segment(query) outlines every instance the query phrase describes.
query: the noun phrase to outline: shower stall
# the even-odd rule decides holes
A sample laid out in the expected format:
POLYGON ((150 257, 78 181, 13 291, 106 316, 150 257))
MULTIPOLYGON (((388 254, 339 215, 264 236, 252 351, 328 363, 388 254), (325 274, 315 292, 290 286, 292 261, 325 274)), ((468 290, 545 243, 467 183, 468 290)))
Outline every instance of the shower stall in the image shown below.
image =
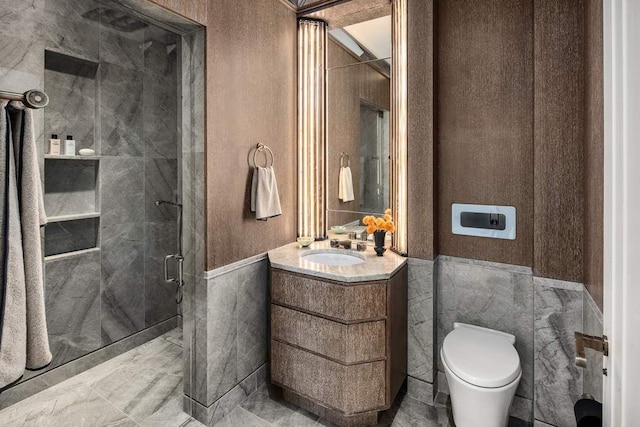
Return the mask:
POLYGON ((53 362, 41 370, 27 372, 16 384, 0 393, 0 409, 13 402, 31 386, 34 391, 127 350, 185 324, 185 378, 191 374, 188 350, 193 344, 189 326, 191 313, 182 301, 184 287, 192 286, 196 276, 203 271, 202 238, 203 145, 204 29, 144 0, 37 0, 28 2, 0 0, 0 92, 21 93, 34 88, 46 92, 50 104, 34 112, 47 224, 42 233, 47 327, 53 362), (58 154, 51 150, 49 139, 61 139, 62 153, 58 154), (68 146, 67 140, 75 142, 75 147, 68 146))

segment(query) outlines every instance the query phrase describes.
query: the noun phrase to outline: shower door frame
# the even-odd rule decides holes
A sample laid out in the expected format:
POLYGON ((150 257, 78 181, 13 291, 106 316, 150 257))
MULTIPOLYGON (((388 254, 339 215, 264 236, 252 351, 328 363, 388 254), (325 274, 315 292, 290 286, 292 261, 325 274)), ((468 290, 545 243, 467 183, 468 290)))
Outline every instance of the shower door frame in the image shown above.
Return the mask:
POLYGON ((636 0, 604 0, 603 16, 604 90, 604 314, 604 333, 609 339, 609 357, 604 357, 604 366, 607 370, 607 375, 603 377, 603 425, 612 427, 634 425, 640 417, 640 407, 637 403, 640 392, 640 365, 637 361, 640 351, 638 303, 640 299, 640 222, 635 218, 640 210, 640 131, 640 46, 640 3, 636 0))

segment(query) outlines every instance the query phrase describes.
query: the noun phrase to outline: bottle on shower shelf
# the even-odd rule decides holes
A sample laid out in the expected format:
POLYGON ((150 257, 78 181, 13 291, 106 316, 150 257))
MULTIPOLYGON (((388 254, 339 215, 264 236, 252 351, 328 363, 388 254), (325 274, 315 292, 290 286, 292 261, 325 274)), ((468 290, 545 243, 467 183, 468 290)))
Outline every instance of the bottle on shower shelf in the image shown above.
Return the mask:
POLYGON ((67 137, 65 143, 64 151, 64 155, 69 156, 74 156, 75 154, 75 149, 76 143, 72 135, 67 135, 67 137))
POLYGON ((53 134, 52 133, 51 138, 49 141, 49 147, 48 154, 51 155, 61 155, 61 142, 57 134, 53 134))

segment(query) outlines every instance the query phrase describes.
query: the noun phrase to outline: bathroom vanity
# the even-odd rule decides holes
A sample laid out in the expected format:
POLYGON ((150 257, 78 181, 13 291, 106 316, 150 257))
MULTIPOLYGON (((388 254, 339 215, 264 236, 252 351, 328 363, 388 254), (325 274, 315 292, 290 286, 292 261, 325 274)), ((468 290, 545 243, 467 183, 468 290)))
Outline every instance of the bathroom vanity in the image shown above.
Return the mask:
POLYGON ((407 272, 406 259, 389 252, 383 257, 377 257, 372 248, 360 253, 338 249, 327 249, 328 242, 316 242, 308 250, 295 244, 285 246, 269 253, 271 268, 271 382, 282 388, 285 399, 341 426, 364 426, 377 424, 378 412, 389 409, 406 378, 407 358, 407 272), (359 257, 363 262, 353 265, 327 265, 306 260, 304 255, 317 253, 342 254, 359 257))

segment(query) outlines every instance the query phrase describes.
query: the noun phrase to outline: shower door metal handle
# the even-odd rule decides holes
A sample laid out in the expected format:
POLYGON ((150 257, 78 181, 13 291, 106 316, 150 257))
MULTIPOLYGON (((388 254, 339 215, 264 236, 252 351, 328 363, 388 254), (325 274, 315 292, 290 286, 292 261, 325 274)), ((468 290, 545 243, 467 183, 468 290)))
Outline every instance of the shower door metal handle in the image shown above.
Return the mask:
POLYGON ((166 283, 172 283, 177 282, 180 286, 183 282, 183 263, 184 257, 179 254, 171 254, 164 257, 164 279, 166 283), (177 263, 177 277, 170 278, 168 275, 168 263, 170 259, 175 259, 177 263))

